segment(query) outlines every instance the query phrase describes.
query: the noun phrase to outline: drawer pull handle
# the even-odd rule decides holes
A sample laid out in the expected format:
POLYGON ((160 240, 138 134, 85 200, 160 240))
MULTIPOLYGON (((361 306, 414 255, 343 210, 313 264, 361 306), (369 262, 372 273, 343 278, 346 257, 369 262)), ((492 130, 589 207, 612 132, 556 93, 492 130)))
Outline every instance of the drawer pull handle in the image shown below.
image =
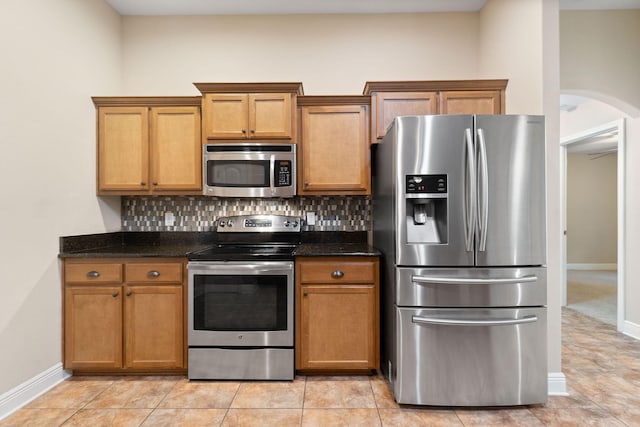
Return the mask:
POLYGON ((132 291, 128 291, 124 294, 128 297, 132 295, 132 291))
POLYGON ((94 270, 92 271, 87 272, 87 277, 92 278, 96 278, 100 276, 100 273, 97 271, 94 270))
POLYGON ((334 278, 342 278, 344 276, 344 272, 340 271, 342 270, 337 270, 333 272, 332 271, 331 276, 334 278))
POLYGON ((115 298, 120 294, 118 293, 120 292, 116 291, 112 293, 112 297, 115 298))
POLYGON ((147 273, 147 276, 151 278, 158 277, 160 276, 160 272, 156 270, 152 270, 147 273))

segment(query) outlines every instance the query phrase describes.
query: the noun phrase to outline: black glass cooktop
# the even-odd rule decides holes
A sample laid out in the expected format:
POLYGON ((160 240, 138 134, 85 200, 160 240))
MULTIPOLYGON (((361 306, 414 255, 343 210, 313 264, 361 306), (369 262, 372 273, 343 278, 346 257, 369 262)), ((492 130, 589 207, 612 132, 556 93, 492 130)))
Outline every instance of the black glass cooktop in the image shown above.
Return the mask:
POLYGON ((231 261, 254 260, 289 260, 293 259, 293 253, 297 246, 293 244, 218 244, 211 247, 187 254, 187 258, 191 261, 193 260, 206 261, 231 261))

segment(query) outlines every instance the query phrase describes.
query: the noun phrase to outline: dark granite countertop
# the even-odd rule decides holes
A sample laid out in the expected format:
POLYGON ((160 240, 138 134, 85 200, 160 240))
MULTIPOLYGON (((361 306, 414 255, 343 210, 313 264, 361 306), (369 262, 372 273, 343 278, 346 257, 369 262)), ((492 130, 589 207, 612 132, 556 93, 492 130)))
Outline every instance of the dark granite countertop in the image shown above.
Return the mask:
MULTIPOLYGON (((214 232, 113 232, 85 235, 60 237, 60 258, 92 258, 169 257, 185 257, 188 253, 205 248, 214 244, 217 239, 214 232)), ((380 252, 367 244, 367 232, 302 232, 302 242, 293 254, 297 256, 379 256, 380 252)))
POLYGON ((303 243, 295 250, 294 255, 298 257, 323 256, 380 256, 381 254, 378 250, 364 243, 303 243))
POLYGON ((60 258, 76 258, 87 257, 106 258, 129 257, 185 257, 187 253, 205 248, 212 245, 214 241, 212 233, 200 232, 114 232, 97 234, 64 237, 60 237, 60 258))

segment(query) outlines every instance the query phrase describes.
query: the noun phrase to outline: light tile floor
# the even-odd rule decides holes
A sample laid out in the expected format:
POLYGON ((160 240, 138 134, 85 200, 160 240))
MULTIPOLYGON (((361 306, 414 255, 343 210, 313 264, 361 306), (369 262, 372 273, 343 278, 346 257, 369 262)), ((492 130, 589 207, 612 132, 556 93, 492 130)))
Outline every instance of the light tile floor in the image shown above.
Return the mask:
POLYGON ((563 313, 563 369, 569 385, 570 397, 551 397, 546 405, 487 409, 471 408, 399 407, 395 402, 383 377, 298 377, 292 382, 190 382, 183 377, 72 377, 0 422, 0 426, 269 426, 562 426, 640 426, 640 342, 617 333, 613 327, 566 308, 563 313))

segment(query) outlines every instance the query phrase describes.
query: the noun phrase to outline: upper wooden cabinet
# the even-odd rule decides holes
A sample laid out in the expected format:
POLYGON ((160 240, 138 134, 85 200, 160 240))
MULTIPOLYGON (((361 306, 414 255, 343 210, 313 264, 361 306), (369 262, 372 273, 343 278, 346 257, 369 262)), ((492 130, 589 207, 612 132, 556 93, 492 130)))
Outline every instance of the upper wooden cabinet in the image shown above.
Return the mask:
POLYGON ((161 194, 166 195, 200 194, 202 189, 202 156, 200 134, 200 97, 165 98, 153 97, 110 98, 102 97, 93 97, 94 102, 97 107, 98 158, 97 165, 97 192, 101 195, 161 194))
POLYGON ((369 97, 361 96, 304 96, 299 98, 301 139, 298 151, 298 195, 366 195, 370 194, 370 152, 368 132, 369 124, 369 97))
POLYGON ((377 139, 384 137, 387 128, 392 123, 394 118, 400 116, 437 114, 438 108, 436 92, 379 92, 375 98, 375 109, 378 113, 376 124, 375 134, 377 139))
POLYGON ((485 91, 480 90, 476 91, 444 91, 439 93, 439 114, 500 114, 503 112, 502 103, 502 93, 496 90, 492 91, 485 91))
POLYGON ((449 114, 505 114, 505 91, 508 80, 462 80, 460 81, 403 81, 367 82, 363 94, 372 96, 372 142, 375 143, 385 135, 388 127, 396 116, 406 115, 449 114))
POLYGON ((203 120, 202 124, 203 142, 210 140, 251 139, 282 139, 286 140, 295 139, 295 124, 296 96, 302 94, 302 83, 195 83, 196 87, 203 93, 202 102, 203 120))

